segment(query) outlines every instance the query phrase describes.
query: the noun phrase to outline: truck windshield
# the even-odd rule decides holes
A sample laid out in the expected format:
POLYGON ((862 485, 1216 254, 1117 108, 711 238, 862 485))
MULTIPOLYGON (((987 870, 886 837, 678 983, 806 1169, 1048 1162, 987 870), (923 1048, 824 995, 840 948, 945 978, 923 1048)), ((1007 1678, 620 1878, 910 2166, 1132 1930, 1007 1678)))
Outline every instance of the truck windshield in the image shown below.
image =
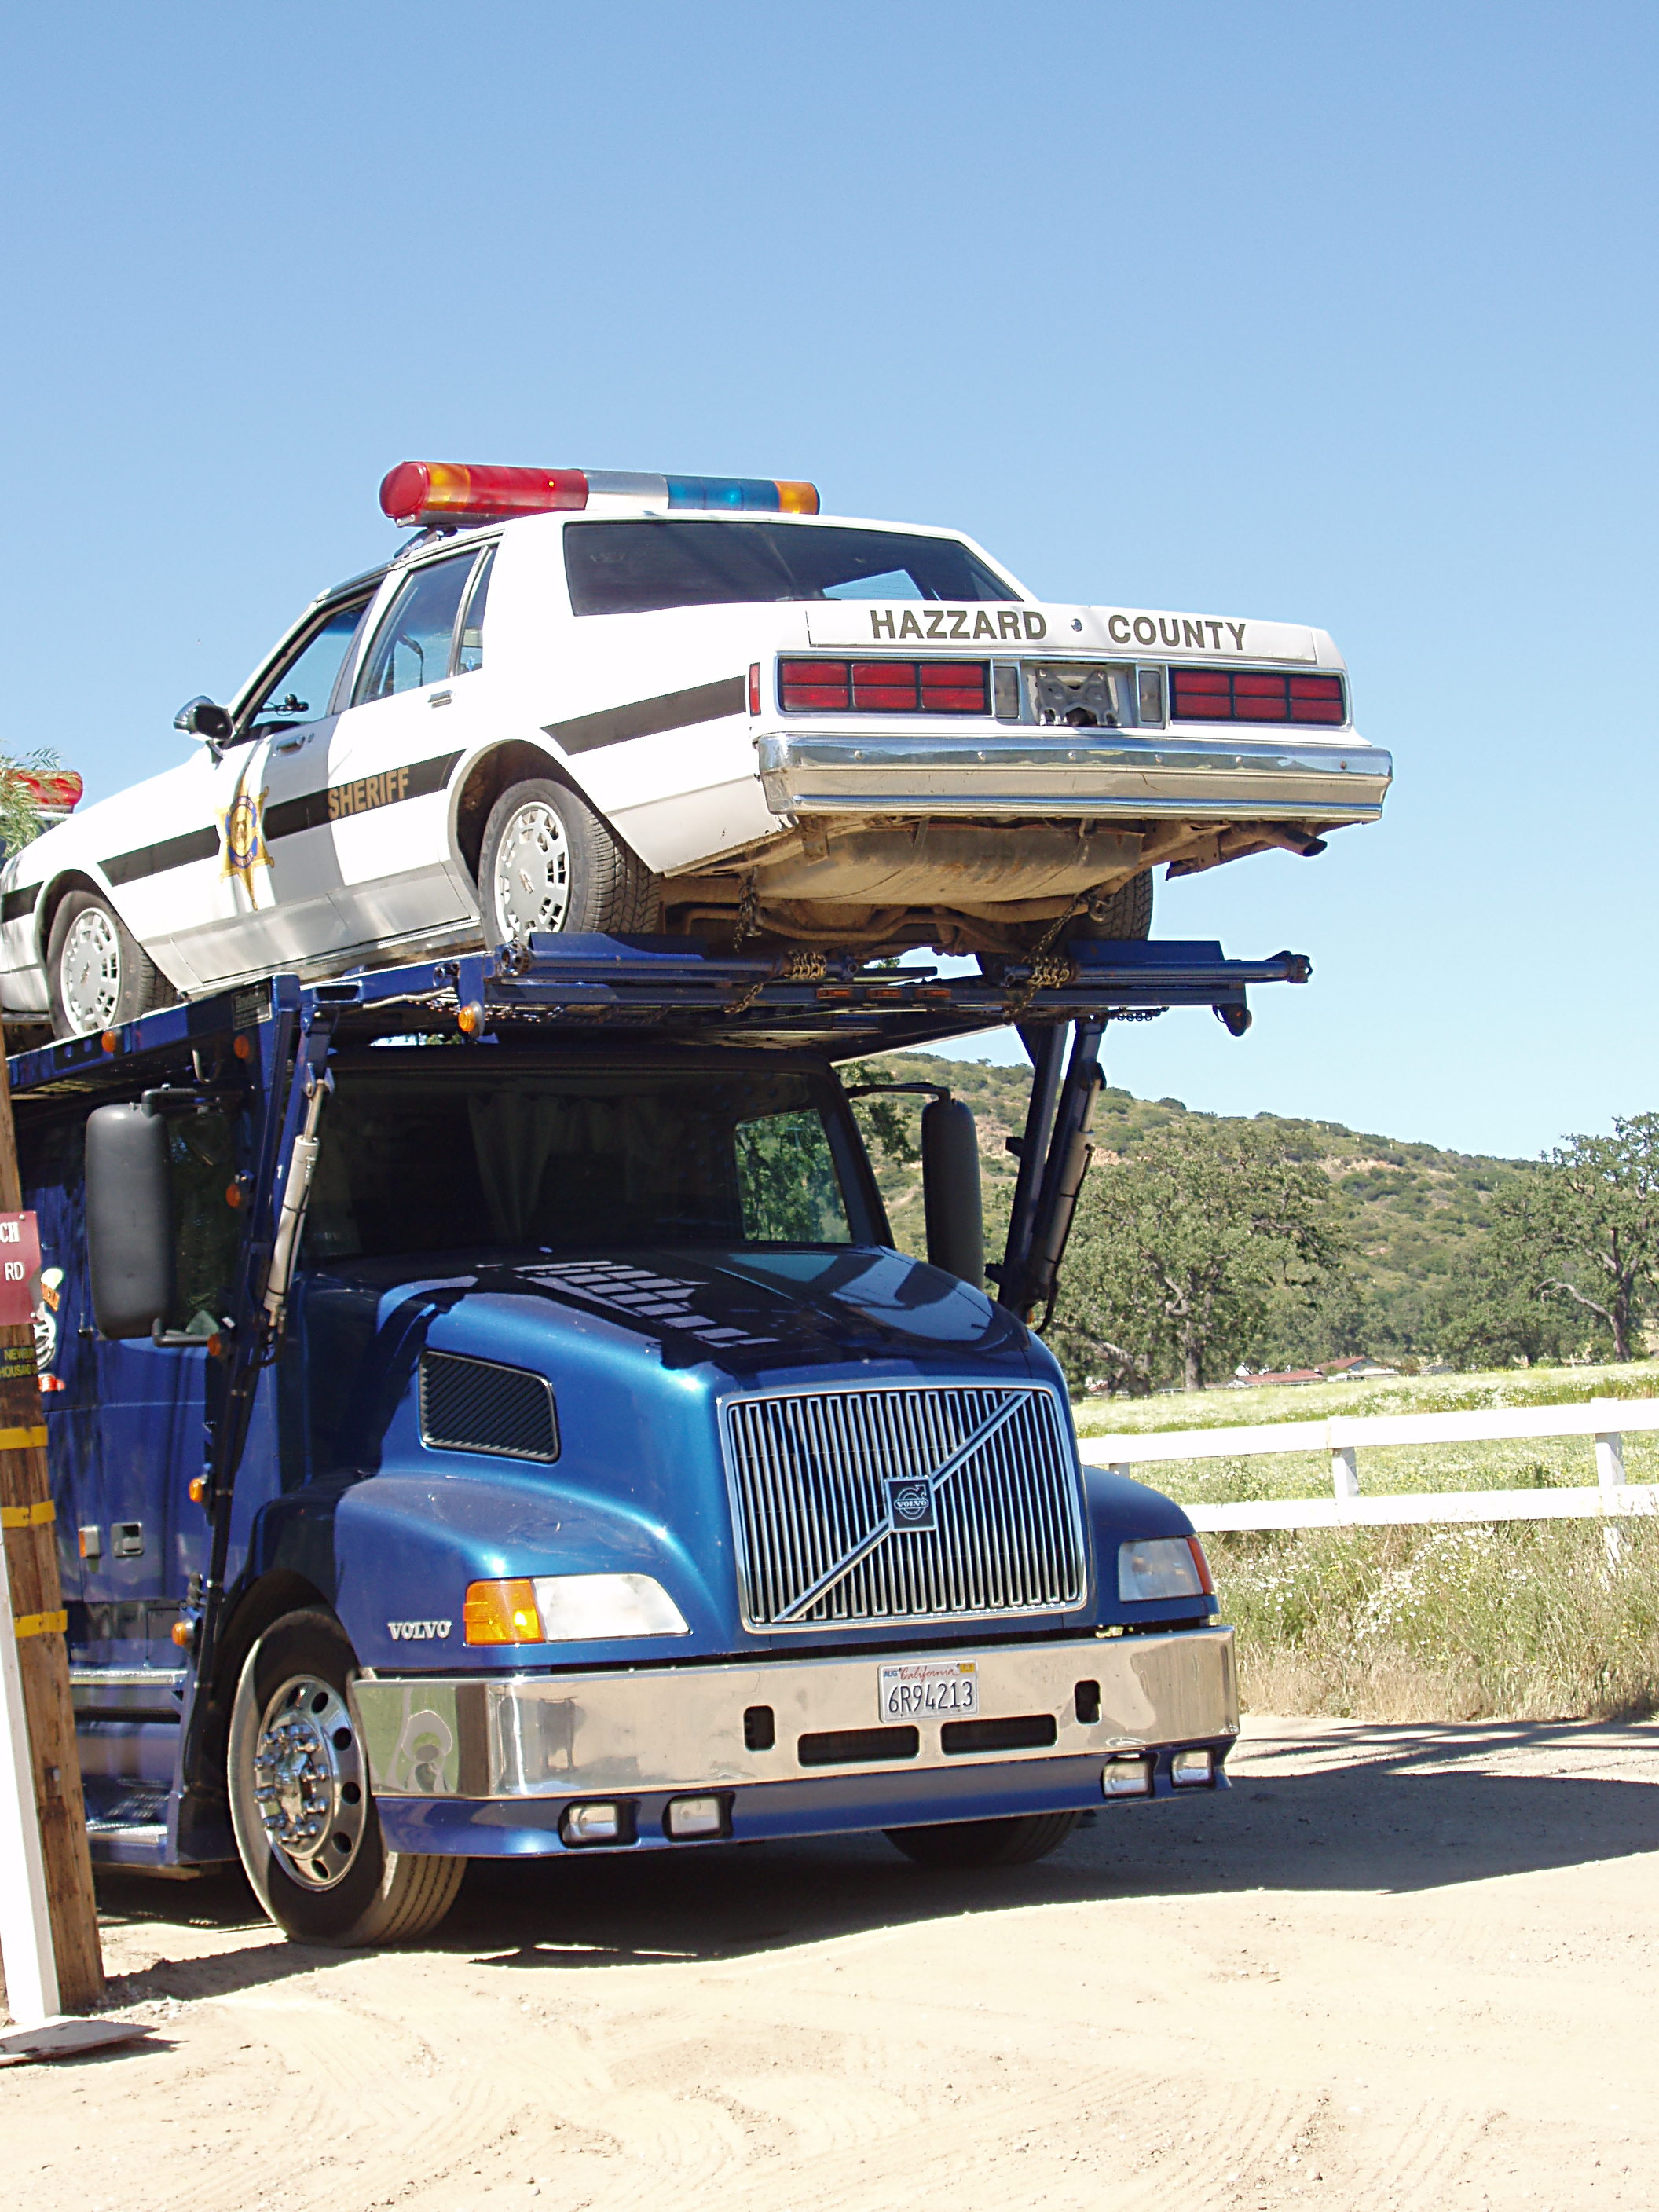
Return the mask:
POLYGON ((839 1246, 879 1240, 858 1176, 854 1139, 828 1084, 799 1072, 725 1073, 703 1070, 489 1070, 483 1056, 453 1073, 412 1067, 343 1068, 325 1115, 304 1249, 310 1263, 501 1246, 560 1251, 673 1247, 839 1246))
POLYGON ((857 599, 1005 603, 1019 595, 960 543, 949 538, 835 526, 812 527, 753 522, 637 520, 572 523, 563 535, 572 608, 576 615, 626 613, 720 604, 857 599))

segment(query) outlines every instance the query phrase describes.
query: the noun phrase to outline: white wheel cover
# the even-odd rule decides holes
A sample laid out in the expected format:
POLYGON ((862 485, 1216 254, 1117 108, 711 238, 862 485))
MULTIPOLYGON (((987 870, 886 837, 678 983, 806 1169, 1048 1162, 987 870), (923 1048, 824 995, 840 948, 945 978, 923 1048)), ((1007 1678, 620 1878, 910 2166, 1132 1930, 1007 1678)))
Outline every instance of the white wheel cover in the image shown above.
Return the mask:
POLYGON ((570 848, 562 823, 550 805, 533 800, 517 807, 507 820, 495 857, 491 888, 495 922, 504 941, 524 942, 533 930, 552 934, 563 928, 570 899, 570 848))
POLYGON ((100 1032, 113 1025, 120 1000, 123 981, 120 943, 113 918, 101 907, 89 907, 78 915, 70 927, 60 953, 58 976, 59 995, 73 1035, 100 1032))

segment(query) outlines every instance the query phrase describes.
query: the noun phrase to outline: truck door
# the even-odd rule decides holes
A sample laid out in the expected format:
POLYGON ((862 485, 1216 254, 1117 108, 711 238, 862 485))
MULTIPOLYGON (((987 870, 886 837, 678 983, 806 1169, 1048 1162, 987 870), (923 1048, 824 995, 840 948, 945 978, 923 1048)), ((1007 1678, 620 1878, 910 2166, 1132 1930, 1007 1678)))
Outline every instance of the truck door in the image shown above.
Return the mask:
POLYGON ((328 794, 337 878, 335 896, 348 940, 367 947, 463 921, 474 911, 471 885, 453 858, 448 826, 452 783, 459 762, 483 732, 483 630, 494 544, 427 562, 410 571, 369 641, 354 690, 352 710, 341 722, 331 757, 328 794))

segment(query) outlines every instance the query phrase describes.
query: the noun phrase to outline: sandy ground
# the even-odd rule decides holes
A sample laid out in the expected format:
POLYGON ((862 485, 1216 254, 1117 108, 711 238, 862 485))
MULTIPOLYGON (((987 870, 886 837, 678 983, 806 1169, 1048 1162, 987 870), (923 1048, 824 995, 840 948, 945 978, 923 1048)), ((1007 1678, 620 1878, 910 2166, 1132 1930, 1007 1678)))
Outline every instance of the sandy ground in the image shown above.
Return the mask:
POLYGON ((102 1889, 113 2002, 155 2026, 154 2039, 125 2053, 0 2071, 0 2200, 34 2212, 136 2212, 160 2202, 206 2212, 347 2212, 392 2204, 416 2212, 763 2208, 1244 2207, 1651 2206, 1659 2200, 1659 1727, 1480 1726, 1427 1729, 1255 1720, 1235 1761, 1232 1793, 1183 1802, 1106 1807, 1050 1861, 997 1877, 923 1872, 877 1839, 705 1850, 647 1861, 473 1869, 454 1915, 428 1950, 349 1954, 288 1946, 256 1919, 240 1882, 108 1880, 102 1889))

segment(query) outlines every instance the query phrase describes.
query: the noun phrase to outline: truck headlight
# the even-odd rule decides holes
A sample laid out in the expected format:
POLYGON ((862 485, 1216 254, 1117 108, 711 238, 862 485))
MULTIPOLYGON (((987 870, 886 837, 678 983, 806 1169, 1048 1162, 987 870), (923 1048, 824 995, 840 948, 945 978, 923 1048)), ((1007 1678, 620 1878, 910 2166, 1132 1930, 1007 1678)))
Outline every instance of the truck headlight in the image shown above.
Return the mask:
POLYGON ((472 1645, 608 1640, 689 1633, 688 1624, 668 1593, 654 1578, 637 1572, 548 1577, 477 1582, 468 1585, 464 1607, 465 1638, 472 1645))
POLYGON ((1139 1539, 1120 1545, 1118 1557, 1118 1595, 1121 1601, 1135 1602, 1196 1596, 1212 1593, 1213 1587, 1204 1555, 1196 1538, 1139 1539))

